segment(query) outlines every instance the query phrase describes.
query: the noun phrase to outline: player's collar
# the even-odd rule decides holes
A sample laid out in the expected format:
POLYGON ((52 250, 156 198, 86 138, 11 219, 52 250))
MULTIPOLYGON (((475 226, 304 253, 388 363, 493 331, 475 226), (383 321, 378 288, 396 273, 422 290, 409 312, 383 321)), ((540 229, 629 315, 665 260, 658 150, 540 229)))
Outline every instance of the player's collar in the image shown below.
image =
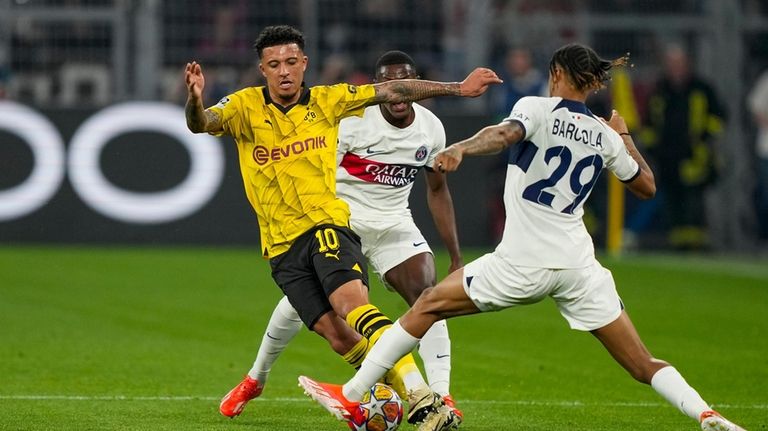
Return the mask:
POLYGON ((591 117, 595 117, 592 113, 583 102, 572 100, 566 99, 562 99, 553 110, 553 112, 561 108, 566 108, 569 112, 580 113, 591 117))
POLYGON ((273 102, 269 94, 268 87, 266 86, 262 87, 263 96, 266 104, 272 104, 282 112, 285 114, 293 107, 297 105, 308 105, 310 100, 310 90, 303 81, 302 84, 302 93, 299 99, 296 103, 286 106, 285 107, 279 104, 273 102))

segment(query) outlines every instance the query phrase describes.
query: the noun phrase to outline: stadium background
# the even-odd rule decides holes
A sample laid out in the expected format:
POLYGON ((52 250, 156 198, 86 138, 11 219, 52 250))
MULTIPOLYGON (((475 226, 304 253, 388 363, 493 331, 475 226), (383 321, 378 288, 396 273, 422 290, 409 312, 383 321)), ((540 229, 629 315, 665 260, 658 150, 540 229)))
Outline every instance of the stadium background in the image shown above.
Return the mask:
MULTIPOLYGON (((753 251, 766 247, 757 240, 754 207, 753 124, 745 110, 745 94, 761 71, 768 69, 768 4, 758 0, 597 1, 387 0, 160 1, 149 0, 0 0, 0 142, 0 240, 13 243, 258 244, 258 234, 254 217, 244 197, 233 145, 210 140, 196 145, 184 134, 180 108, 184 101, 183 64, 193 59, 202 63, 207 79, 207 105, 243 86, 261 82, 251 43, 263 26, 280 22, 295 25, 305 31, 310 62, 307 83, 368 82, 373 62, 386 49, 401 49, 413 54, 425 79, 460 80, 473 66, 484 65, 500 70, 505 47, 522 44, 532 49, 536 67, 544 71, 552 50, 569 41, 587 42, 606 58, 631 52, 634 66, 630 73, 638 100, 659 75, 663 46, 672 41, 685 45, 698 72, 712 82, 728 108, 727 136, 722 150, 727 169, 709 199, 709 216, 714 247, 722 251, 753 251)), ((479 158, 449 179, 456 206, 462 245, 489 246, 496 242, 491 211, 499 196, 494 196, 494 158, 479 158)), ((472 100, 444 99, 425 102, 444 120, 450 143, 500 119, 491 95, 472 100)), ((598 242, 603 242, 606 211, 604 189, 599 187, 592 200, 589 223, 598 242)), ((415 215, 433 244, 437 239, 419 190, 412 200, 415 215)), ((611 93, 604 91, 595 100, 602 101, 611 93)))

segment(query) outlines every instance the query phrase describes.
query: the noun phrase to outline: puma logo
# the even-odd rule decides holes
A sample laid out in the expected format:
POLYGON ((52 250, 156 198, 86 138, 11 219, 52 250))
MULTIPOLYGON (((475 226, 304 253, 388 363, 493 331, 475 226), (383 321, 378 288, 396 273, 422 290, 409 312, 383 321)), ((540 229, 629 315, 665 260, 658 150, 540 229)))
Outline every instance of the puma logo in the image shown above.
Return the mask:
POLYGON ((327 252, 325 253, 325 257, 334 258, 339 261, 340 261, 339 254, 340 250, 333 253, 327 252))

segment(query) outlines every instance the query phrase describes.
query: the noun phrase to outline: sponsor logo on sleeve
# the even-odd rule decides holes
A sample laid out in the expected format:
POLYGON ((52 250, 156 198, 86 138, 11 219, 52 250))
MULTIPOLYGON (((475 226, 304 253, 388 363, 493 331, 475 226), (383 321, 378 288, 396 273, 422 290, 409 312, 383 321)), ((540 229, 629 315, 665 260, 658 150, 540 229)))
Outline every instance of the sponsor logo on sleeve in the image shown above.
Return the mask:
POLYGON ((230 98, 226 96, 219 100, 219 101, 216 106, 216 107, 220 108, 224 108, 230 101, 230 98))

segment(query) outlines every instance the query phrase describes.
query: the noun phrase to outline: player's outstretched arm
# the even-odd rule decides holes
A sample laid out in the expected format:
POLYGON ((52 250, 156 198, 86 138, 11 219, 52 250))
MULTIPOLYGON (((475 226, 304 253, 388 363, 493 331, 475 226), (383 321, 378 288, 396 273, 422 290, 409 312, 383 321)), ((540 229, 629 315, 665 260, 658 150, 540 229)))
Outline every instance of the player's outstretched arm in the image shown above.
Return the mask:
POLYGON ((644 199, 649 199, 655 197, 656 189, 654 174, 645 160, 636 147, 626 125, 625 121, 617 111, 613 109, 611 118, 607 122, 609 126, 619 133, 623 140, 627 151, 630 155, 638 164, 640 168, 640 174, 634 179, 626 184, 628 189, 639 198, 644 199))
POLYGON ((188 92, 188 96, 185 107, 185 112, 188 128, 195 133, 214 131, 221 130, 221 121, 219 116, 215 113, 204 109, 202 97, 203 90, 205 86, 205 79, 200 65, 193 61, 185 66, 185 82, 188 92))
POLYGON ((503 121, 502 123, 492 126, 485 127, 473 136, 465 140, 456 143, 439 152, 436 158, 435 164, 441 172, 446 172, 455 171, 458 167, 465 155, 488 155, 497 154, 509 146, 521 141, 524 137, 524 131, 520 124, 514 121, 503 121))
POLYGON ((415 101, 438 96, 451 96, 476 97, 483 94, 490 85, 503 82, 492 70, 485 68, 476 68, 460 83, 455 82, 451 83, 414 79, 392 80, 374 84, 376 95, 371 104, 407 102, 415 101))

